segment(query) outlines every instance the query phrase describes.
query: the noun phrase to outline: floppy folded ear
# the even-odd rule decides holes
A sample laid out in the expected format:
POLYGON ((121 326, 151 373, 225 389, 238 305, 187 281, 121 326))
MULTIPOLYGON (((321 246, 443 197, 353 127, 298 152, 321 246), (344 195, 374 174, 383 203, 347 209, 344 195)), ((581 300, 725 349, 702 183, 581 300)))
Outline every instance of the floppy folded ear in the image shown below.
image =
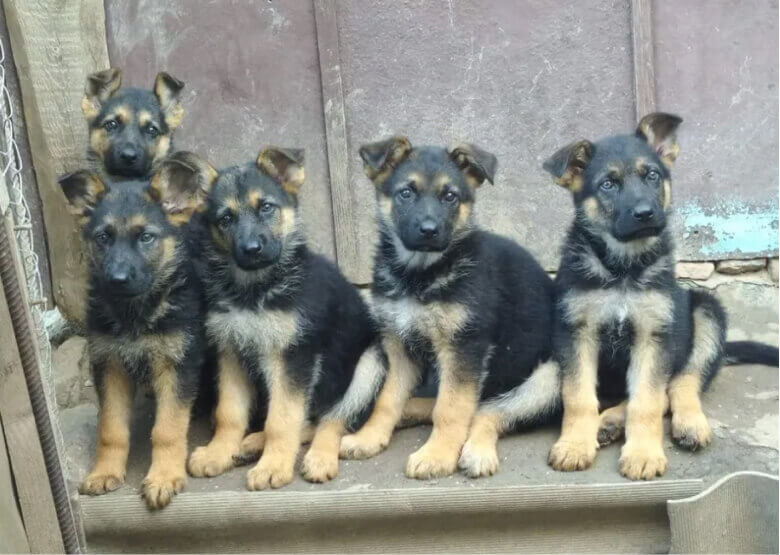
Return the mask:
POLYGON ((148 190, 152 200, 159 204, 167 215, 170 222, 177 226, 188 222, 193 214, 204 209, 207 197, 212 185, 218 176, 218 172, 209 163, 192 152, 181 151, 173 154, 164 159, 153 176, 148 190))
POLYGON ((639 123, 636 131, 636 135, 641 138, 645 139, 656 152, 667 169, 671 169, 679 153, 679 146, 676 135, 676 131, 683 120, 677 115, 659 112, 655 112, 644 116, 639 123))
POLYGON ((259 169, 280 183, 284 191, 296 197, 305 180, 304 159, 304 149, 284 148, 270 146, 263 149, 259 154, 256 162, 259 169))
POLYGON ((472 144, 459 144, 447 150, 451 158, 466 176, 468 183, 472 188, 476 188, 486 180, 492 184, 494 183, 494 178, 497 167, 497 160, 496 156, 472 144))
POLYGON ((181 91, 184 87, 184 83, 166 72, 162 71, 157 74, 154 85, 154 93, 157 98, 165 117, 166 124, 172 129, 177 127, 181 124, 184 114, 184 110, 178 99, 181 91))
POLYGON ((121 70, 116 68, 112 68, 88 75, 85 88, 85 94, 82 100, 81 105, 82 111, 87 119, 91 121, 100 113, 102 105, 121 87, 121 81, 122 77, 121 70))
POLYGON ((583 185, 583 176, 585 169, 592 158, 593 146, 588 140, 582 140, 570 144, 560 149, 552 156, 543 163, 543 168, 556 178, 556 183, 566 188, 574 193, 580 191, 583 185))
POLYGON ((106 187, 102 180, 93 171, 82 169, 63 175, 58 178, 58 182, 64 193, 68 201, 70 212, 74 215, 78 217, 80 226, 84 226, 87 222, 94 208, 106 191, 106 187))
POLYGON ((388 139, 381 141, 360 146, 359 153, 363 161, 364 171, 367 176, 374 182, 376 186, 380 186, 387 178, 395 167, 404 160, 411 151, 412 147, 409 140, 403 136, 395 136, 388 139))

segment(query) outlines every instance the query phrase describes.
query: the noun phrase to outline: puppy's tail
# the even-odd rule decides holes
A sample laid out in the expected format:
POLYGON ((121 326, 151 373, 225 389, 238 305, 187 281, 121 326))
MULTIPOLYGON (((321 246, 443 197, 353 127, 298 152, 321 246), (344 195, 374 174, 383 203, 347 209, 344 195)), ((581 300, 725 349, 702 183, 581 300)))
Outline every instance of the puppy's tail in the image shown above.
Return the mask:
POLYGON ((561 404, 561 385, 559 365, 551 359, 540 364, 526 381, 509 391, 494 398, 484 401, 480 406, 480 411, 487 411, 497 413, 501 419, 501 426, 503 430, 540 424, 548 420, 560 412, 561 404))
POLYGON ((780 352, 777 347, 772 346, 768 344, 752 341, 735 341, 733 342, 726 342, 725 347, 724 365, 747 364, 759 364, 774 367, 778 367, 778 363, 780 356, 780 352))

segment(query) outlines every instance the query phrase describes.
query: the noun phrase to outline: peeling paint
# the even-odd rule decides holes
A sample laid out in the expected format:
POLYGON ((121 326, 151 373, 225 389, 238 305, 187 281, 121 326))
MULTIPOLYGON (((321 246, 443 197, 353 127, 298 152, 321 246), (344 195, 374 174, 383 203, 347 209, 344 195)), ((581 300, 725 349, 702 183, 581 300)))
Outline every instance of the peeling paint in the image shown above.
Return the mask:
POLYGON ((684 226, 684 240, 689 243, 698 244, 698 251, 702 256, 720 257, 732 255, 736 253, 746 254, 778 253, 778 207, 776 203, 764 203, 758 206, 752 206, 738 200, 732 200, 718 203, 714 209, 706 208, 695 202, 688 203, 677 208, 677 212, 684 226))

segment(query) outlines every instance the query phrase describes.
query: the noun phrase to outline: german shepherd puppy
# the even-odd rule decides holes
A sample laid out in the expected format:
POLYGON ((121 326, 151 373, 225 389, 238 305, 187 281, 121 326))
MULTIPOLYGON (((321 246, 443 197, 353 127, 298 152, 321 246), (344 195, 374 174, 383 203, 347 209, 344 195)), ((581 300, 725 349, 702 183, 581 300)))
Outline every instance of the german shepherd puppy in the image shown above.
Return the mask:
POLYGON ((626 440, 620 456, 620 473, 631 479, 651 479, 666 472, 667 461, 662 445, 663 417, 668 403, 672 412, 672 438, 682 447, 693 450, 709 445, 712 435, 699 398, 717 373, 727 353, 728 362, 758 362, 776 365, 778 354, 775 348, 749 342, 726 344, 726 315, 717 300, 705 292, 680 288, 675 281, 673 244, 667 225, 671 204, 671 169, 679 151, 676 131, 682 119, 672 114, 655 113, 644 116, 634 134, 612 136, 593 143, 584 139, 562 148, 543 164, 560 185, 572 192, 576 216, 566 238, 561 264, 555 281, 556 295, 554 350, 562 369, 562 395, 564 411, 561 436, 549 453, 549 462, 556 470, 581 470, 592 465, 598 446, 619 439, 625 429, 626 440), (624 399, 628 400, 599 414, 599 399, 624 399))
POLYGON ((129 445, 129 426, 134 387, 138 385, 150 386, 156 400, 156 415, 152 435, 152 464, 143 483, 143 495, 150 508, 163 508, 186 483, 187 435, 191 405, 196 396, 204 356, 205 336, 202 325, 205 312, 203 298, 186 245, 187 222, 193 211, 184 201, 188 174, 174 161, 163 161, 151 180, 125 182, 120 186, 104 183, 98 175, 88 170, 81 170, 61 177, 59 182, 82 228, 89 255, 89 289, 86 327, 91 368, 99 400, 99 415, 96 459, 93 468, 80 487, 81 493, 95 495, 117 489, 124 481, 129 445))
POLYGON ((498 469, 497 436, 518 424, 533 423, 559 405, 559 372, 551 357, 553 288, 551 280, 531 255, 512 241, 476 228, 473 218, 476 189, 486 180, 492 183, 497 164, 495 156, 473 145, 460 145, 448 150, 429 146, 413 148, 406 137, 395 137, 359 148, 365 171, 375 186, 380 239, 374 262, 372 294, 374 309, 381 326, 384 347, 389 360, 389 372, 367 423, 356 433, 342 438, 341 455, 346 458, 372 457, 388 445, 393 430, 426 364, 435 369, 440 382, 433 412, 433 431, 427 442, 407 459, 406 476, 423 479, 452 474, 459 465, 471 477, 493 474, 498 469))
POLYGON ((339 441, 356 416, 370 405, 385 375, 385 358, 379 343, 378 329, 358 291, 339 272, 334 264, 308 250, 297 211, 299 191, 304 181, 303 150, 269 147, 260 152, 257 161, 220 171, 217 178, 203 180, 208 197, 203 216, 205 233, 202 246, 205 286, 208 301, 207 334, 219 351, 218 401, 215 412, 216 428, 211 442, 193 452, 187 465, 192 476, 215 476, 263 451, 259 461, 248 473, 248 489, 279 488, 293 481, 296 458, 301 442, 312 441, 302 463, 302 477, 313 482, 326 482, 338 474, 339 441), (252 407, 259 400, 268 402, 264 430, 245 436, 252 407))
POLYGON ((121 88, 121 70, 113 68, 88 75, 81 106, 89 127, 88 159, 91 169, 105 179, 123 180, 136 178, 148 178, 157 165, 172 149, 172 133, 182 122, 184 111, 178 99, 185 84, 164 71, 157 74, 152 91, 133 88, 121 88))

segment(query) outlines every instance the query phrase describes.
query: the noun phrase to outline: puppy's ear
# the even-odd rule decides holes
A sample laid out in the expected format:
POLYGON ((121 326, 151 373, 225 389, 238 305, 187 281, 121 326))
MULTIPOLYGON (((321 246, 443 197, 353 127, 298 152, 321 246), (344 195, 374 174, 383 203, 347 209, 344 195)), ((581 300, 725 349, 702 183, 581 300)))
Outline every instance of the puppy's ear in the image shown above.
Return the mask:
POLYGON ((586 168, 592 157, 594 147, 588 140, 582 140, 570 144, 564 147, 559 150, 543 163, 543 168, 555 177, 556 183, 575 193, 581 190, 583 185, 583 175, 586 168))
POLYGON ((280 183, 284 191, 296 197, 305 180, 304 159, 305 153, 303 149, 285 148, 270 146, 263 149, 259 154, 256 162, 259 169, 280 183))
POLYGON ((121 87, 122 74, 120 69, 114 68, 105 70, 88 75, 85 88, 85 94, 82 100, 81 105, 82 111, 87 120, 91 121, 98 116, 104 103, 121 87))
POLYGON ((679 146, 676 135, 676 131, 683 120, 677 115, 659 112, 655 112, 644 116, 639 123, 636 132, 637 136, 647 141, 660 157, 663 163, 670 171, 679 153, 679 146))
POLYGON ((167 215, 169 221, 177 226, 187 223, 195 212, 202 211, 205 207, 208 194, 219 173, 209 163, 192 152, 181 151, 173 154, 162 160, 151 181, 148 191, 153 201, 159 204, 167 215))
POLYGON ((166 72, 162 71, 157 74, 154 85, 154 93, 157 98, 165 117, 166 124, 172 129, 179 126, 183 120, 184 110, 179 101, 179 96, 184 86, 184 83, 166 72))
POLYGON ((459 144, 448 149, 448 152, 451 158, 466 176, 469 186, 476 188, 486 180, 492 184, 494 183, 494 178, 498 163, 496 156, 472 144, 459 144))
POLYGON ((381 141, 360 146, 359 153, 363 162, 364 172, 374 183, 378 188, 389 177, 395 167, 403 161, 408 155, 412 149, 410 142, 406 137, 400 136, 395 136, 388 139, 381 141))
POLYGON ((94 172, 83 169, 63 175, 58 178, 58 182, 64 193, 67 198, 70 212, 78 218, 79 224, 83 227, 88 222, 93 210, 107 190, 105 184, 94 172))

